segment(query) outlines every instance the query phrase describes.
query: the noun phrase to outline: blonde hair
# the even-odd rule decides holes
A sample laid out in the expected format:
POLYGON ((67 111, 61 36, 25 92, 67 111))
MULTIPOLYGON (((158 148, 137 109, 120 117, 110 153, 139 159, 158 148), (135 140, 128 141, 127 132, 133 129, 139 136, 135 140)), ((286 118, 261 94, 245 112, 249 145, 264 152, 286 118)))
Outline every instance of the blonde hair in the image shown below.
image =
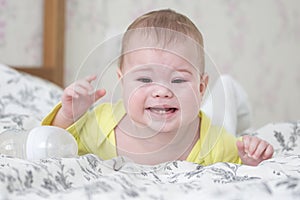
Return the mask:
POLYGON ((136 39, 137 34, 145 36, 149 39, 155 40, 155 44, 159 44, 164 46, 171 45, 182 44, 183 41, 190 40, 197 45, 200 50, 198 55, 201 63, 199 67, 201 72, 204 72, 204 64, 203 41, 202 35, 201 33, 191 20, 187 17, 170 9, 164 9, 162 10, 152 11, 145 14, 139 17, 134 21, 130 24, 125 33, 122 40, 122 44, 121 55, 119 61, 119 66, 122 67, 124 60, 124 54, 127 53, 128 48, 130 41, 135 38, 136 39), (136 32, 133 35, 132 32, 136 32))

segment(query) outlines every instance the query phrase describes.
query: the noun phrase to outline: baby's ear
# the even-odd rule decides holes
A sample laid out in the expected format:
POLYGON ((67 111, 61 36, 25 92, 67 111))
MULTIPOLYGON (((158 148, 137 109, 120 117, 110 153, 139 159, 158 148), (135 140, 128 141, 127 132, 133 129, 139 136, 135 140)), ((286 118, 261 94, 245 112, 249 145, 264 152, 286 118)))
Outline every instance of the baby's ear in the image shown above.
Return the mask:
POLYGON ((122 72, 119 66, 117 70, 118 79, 120 80, 123 76, 122 72))
POLYGON ((208 85, 209 78, 208 74, 204 73, 201 75, 200 86, 199 90, 200 88, 200 92, 203 96, 204 94, 204 93, 208 85))

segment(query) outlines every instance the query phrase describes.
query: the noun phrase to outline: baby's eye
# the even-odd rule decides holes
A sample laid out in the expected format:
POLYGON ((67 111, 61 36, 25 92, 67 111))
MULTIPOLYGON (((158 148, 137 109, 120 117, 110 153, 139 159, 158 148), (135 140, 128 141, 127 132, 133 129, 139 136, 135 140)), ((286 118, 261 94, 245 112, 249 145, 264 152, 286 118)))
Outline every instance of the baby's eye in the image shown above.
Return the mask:
POLYGON ((137 81, 139 81, 143 83, 150 83, 153 81, 149 78, 138 78, 137 81))
POLYGON ((175 79, 170 82, 175 83, 182 83, 187 81, 183 79, 182 79, 175 79))

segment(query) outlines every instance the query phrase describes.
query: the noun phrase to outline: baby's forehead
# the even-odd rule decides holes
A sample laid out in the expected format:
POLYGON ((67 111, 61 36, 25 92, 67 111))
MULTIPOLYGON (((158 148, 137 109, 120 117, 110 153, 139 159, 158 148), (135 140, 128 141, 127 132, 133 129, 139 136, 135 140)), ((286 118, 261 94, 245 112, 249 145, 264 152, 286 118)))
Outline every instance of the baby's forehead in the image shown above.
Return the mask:
POLYGON ((124 57, 124 63, 123 70, 127 71, 136 72, 169 71, 174 71, 194 73, 199 73, 199 67, 195 66, 184 57, 175 53, 174 51, 169 51, 161 49, 154 49, 143 49, 137 50, 127 53, 124 57))
MULTIPOLYGON (((145 49, 152 49, 165 51, 170 52, 182 58, 192 65, 198 67, 202 73, 204 70, 204 50, 202 44, 201 44, 187 34, 169 29, 162 28, 156 27, 145 27, 143 28, 139 28, 126 31, 123 37, 122 46, 121 64, 123 65, 123 61, 127 59, 126 57, 130 57, 131 52, 133 52, 145 49)), ((120 65, 121 69, 124 67, 120 65)))
POLYGON ((178 47, 177 49, 168 49, 148 48, 144 48, 132 51, 127 53, 123 55, 124 57, 124 63, 123 69, 130 69, 134 67, 138 67, 141 69, 147 69, 153 67, 170 67, 176 70, 184 68, 193 68, 197 69, 199 64, 196 58, 198 58, 197 53, 190 49, 182 47, 178 47))

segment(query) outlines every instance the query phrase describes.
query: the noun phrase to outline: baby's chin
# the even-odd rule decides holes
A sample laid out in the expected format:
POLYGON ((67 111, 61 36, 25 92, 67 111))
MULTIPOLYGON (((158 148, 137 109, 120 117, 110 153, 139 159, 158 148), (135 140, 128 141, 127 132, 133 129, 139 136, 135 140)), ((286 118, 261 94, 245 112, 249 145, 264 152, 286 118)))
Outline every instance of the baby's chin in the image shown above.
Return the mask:
POLYGON ((157 120, 152 120, 148 122, 147 126, 154 131, 155 131, 160 134, 163 133, 173 133, 173 134, 180 128, 179 124, 181 123, 174 121, 176 120, 171 121, 157 120))
POLYGON ((143 121, 139 119, 138 120, 132 119, 131 120, 131 121, 136 128, 141 130, 142 131, 151 135, 154 135, 160 133, 174 132, 175 131, 180 127, 175 124, 174 125, 174 121, 171 122, 166 120, 162 120, 152 119, 148 117, 145 117, 147 118, 143 121))

